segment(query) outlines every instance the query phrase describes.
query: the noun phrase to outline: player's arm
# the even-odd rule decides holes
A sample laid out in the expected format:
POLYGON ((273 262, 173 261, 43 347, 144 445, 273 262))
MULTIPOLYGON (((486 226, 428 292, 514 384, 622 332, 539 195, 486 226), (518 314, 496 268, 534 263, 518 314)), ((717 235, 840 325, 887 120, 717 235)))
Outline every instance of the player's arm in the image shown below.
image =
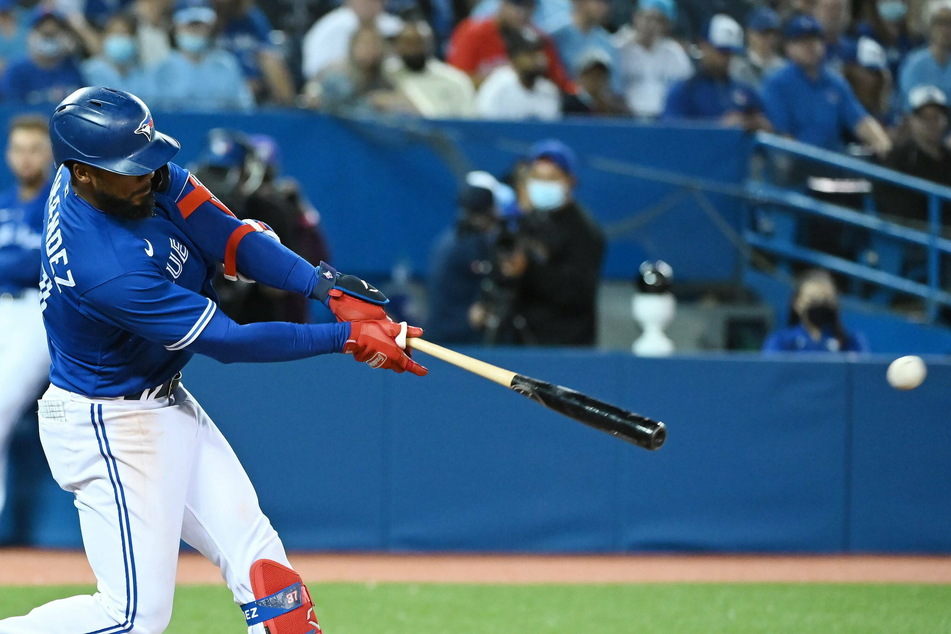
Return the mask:
POLYGON ((196 179, 178 166, 170 164, 170 186, 182 190, 174 196, 181 214, 193 237, 202 249, 223 262, 226 278, 235 279, 240 271, 244 276, 269 286, 302 294, 318 300, 328 306, 340 321, 388 319, 382 306, 389 300, 379 291, 355 276, 342 275, 324 262, 317 268, 267 235, 266 228, 257 223, 240 221, 196 179))
POLYGON ((298 324, 283 322, 268 322, 239 325, 221 312, 212 300, 173 284, 156 273, 130 272, 102 284, 86 292, 81 299, 81 309, 88 314, 163 346, 170 351, 187 351, 206 355, 224 363, 286 361, 339 352, 353 354, 355 359, 380 368, 423 375, 427 371, 405 354, 406 338, 421 336, 423 330, 385 320, 374 320, 328 324, 298 324))
POLYGON ((235 280, 239 271, 245 276, 272 287, 308 295, 316 282, 315 268, 294 252, 268 237, 258 226, 242 222, 199 181, 185 170, 174 164, 169 164, 167 169, 158 174, 157 189, 171 196, 178 209, 181 224, 191 237, 205 253, 223 263, 226 277, 235 280))

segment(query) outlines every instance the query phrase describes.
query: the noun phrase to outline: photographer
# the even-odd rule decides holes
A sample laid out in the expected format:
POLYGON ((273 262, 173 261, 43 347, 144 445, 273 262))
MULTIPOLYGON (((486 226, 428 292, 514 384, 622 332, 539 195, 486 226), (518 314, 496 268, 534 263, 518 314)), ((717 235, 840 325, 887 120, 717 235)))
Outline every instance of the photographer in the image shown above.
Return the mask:
POLYGON ((590 346, 596 343, 597 293, 605 247, 605 238, 600 228, 574 198, 576 159, 572 150, 557 140, 546 140, 532 146, 519 185, 520 197, 531 210, 522 220, 513 239, 496 241, 494 276, 494 302, 483 301, 486 312, 482 325, 498 328, 495 342, 528 345, 569 345, 590 346))
POLYGON ((498 220, 497 194, 501 185, 488 172, 474 171, 468 173, 458 195, 458 212, 455 224, 438 237, 431 252, 427 291, 428 307, 427 339, 439 343, 472 344, 481 342, 483 337, 478 328, 470 323, 470 313, 479 298, 491 267, 490 261, 498 220))

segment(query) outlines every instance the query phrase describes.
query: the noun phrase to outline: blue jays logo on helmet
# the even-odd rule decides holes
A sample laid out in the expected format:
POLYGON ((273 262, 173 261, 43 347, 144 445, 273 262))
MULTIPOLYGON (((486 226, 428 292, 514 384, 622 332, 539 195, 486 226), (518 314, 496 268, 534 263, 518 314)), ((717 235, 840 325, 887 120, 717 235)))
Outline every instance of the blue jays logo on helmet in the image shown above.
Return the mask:
POLYGON ((143 135, 151 141, 153 136, 154 128, 154 122, 152 117, 149 114, 138 126, 134 133, 143 135))
POLYGON ((60 165, 68 161, 83 163, 122 175, 145 175, 162 167, 176 155, 180 146, 176 140, 155 130, 151 113, 143 101, 131 93, 103 87, 86 87, 73 92, 57 106, 50 120, 50 136, 55 163, 60 165))

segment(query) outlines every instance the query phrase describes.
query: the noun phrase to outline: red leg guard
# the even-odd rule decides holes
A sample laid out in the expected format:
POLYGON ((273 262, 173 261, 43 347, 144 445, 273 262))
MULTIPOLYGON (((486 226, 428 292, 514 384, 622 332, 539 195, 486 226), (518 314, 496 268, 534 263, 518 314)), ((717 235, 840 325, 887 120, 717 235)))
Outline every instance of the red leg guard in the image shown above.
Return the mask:
MULTIPOLYGON (((308 591, 299 574, 293 570, 274 561, 264 559, 255 561, 251 568, 250 574, 251 586, 257 603, 262 611, 268 609, 268 603, 275 608, 278 603, 289 610, 263 621, 268 634, 323 634, 314 612, 314 606, 308 591)), ((246 604, 246 615, 248 615, 247 607, 255 604, 246 604)))

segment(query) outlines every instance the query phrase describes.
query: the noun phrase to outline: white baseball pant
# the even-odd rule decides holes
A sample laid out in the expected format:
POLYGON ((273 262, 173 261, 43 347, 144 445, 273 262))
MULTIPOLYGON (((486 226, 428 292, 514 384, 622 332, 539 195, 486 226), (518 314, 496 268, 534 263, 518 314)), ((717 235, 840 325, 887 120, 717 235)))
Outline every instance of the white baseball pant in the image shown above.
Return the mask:
POLYGON ((13 429, 29 408, 35 406, 35 400, 44 383, 48 381, 50 361, 40 305, 38 290, 26 290, 23 295, 15 298, 0 295, 0 511, 4 506, 7 495, 8 446, 13 429))
POLYGON ((171 397, 148 400, 92 399, 51 386, 40 401, 40 437, 54 477, 61 488, 74 493, 86 554, 98 583, 96 594, 66 598, 39 606, 26 615, 0 621, 0 634, 116 634, 123 633, 148 634, 164 632, 171 617, 180 539, 191 545, 218 566, 238 605, 254 600, 248 573, 254 560, 265 558, 289 565, 280 539, 259 507, 257 496, 247 475, 227 441, 193 397, 180 385, 171 397))

